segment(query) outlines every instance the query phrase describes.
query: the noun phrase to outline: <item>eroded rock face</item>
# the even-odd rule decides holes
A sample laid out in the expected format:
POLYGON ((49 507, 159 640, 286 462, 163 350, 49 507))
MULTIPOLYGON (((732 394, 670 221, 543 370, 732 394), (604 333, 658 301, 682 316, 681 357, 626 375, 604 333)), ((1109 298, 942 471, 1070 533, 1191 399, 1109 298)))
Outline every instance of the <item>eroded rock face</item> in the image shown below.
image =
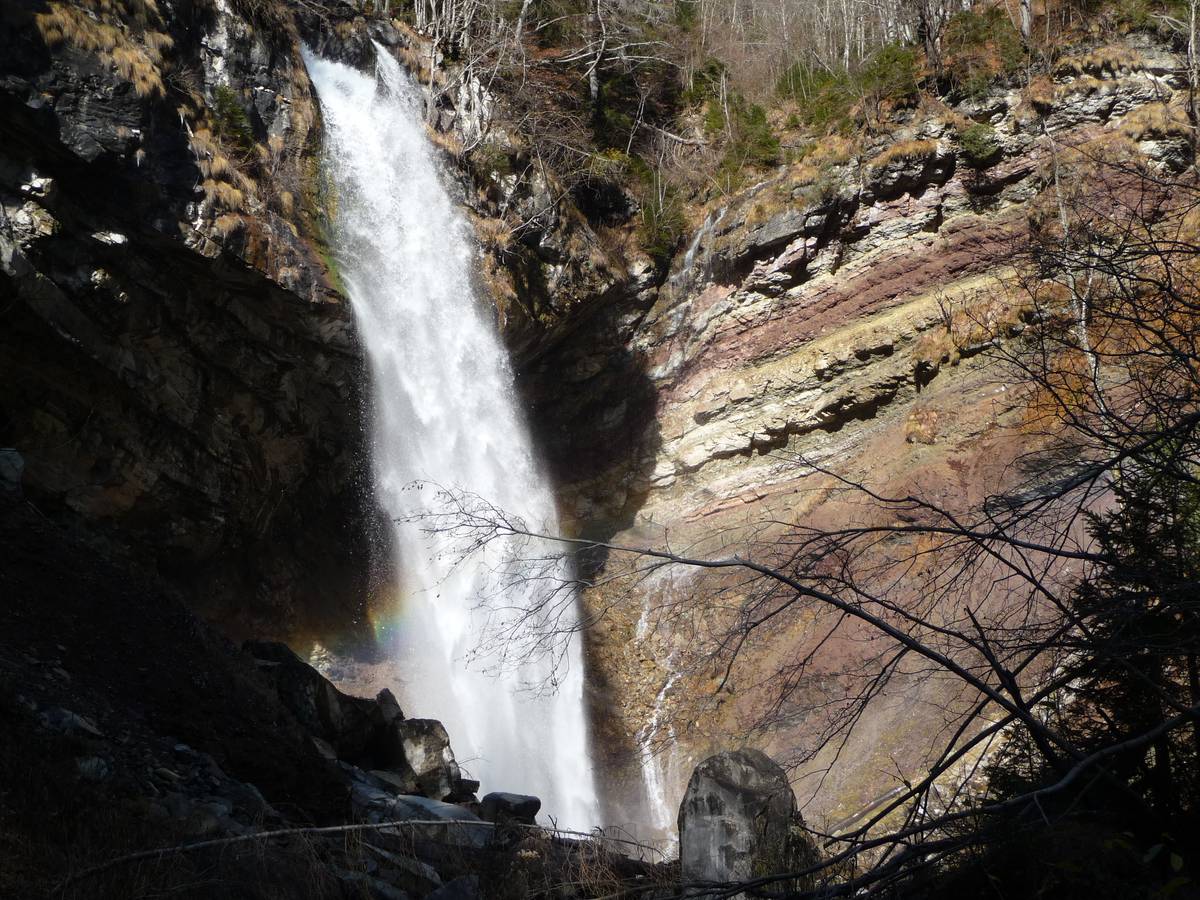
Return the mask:
POLYGON ((395 719, 383 734, 381 756, 384 761, 414 785, 412 790, 437 799, 456 797, 460 792, 461 774, 453 753, 446 730, 439 721, 427 719, 395 719))
POLYGON ((785 771, 761 751, 748 749, 722 752, 700 763, 693 772, 680 806, 678 819, 681 878, 685 885, 696 882, 727 883, 745 881, 759 876, 804 870, 815 861, 815 849, 805 830, 785 771))

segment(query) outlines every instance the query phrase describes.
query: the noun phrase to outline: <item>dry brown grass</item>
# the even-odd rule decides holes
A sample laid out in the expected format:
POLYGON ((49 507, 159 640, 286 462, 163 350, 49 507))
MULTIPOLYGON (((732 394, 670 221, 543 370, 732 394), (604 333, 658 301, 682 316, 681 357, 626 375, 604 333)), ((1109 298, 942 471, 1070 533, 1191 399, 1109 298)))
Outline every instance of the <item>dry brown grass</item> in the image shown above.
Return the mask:
MULTIPOLYGON (((1061 63, 1057 73, 1072 80, 1065 83, 1057 83, 1048 75, 1038 75, 1031 80, 1022 92, 1022 106, 1030 107, 1039 114, 1044 115, 1066 98, 1082 95, 1088 95, 1108 89, 1108 81, 1091 72, 1128 71, 1123 69, 1115 70, 1107 70, 1100 68, 1085 68, 1082 63, 1073 63, 1064 70, 1061 63)), ((1092 60, 1091 55, 1077 59, 1092 60)), ((1110 59, 1118 58, 1115 54, 1110 59)))
POLYGON ((1034 301, 1018 291, 1010 291, 1001 283, 975 291, 952 303, 943 303, 943 321, 920 336, 914 346, 913 355, 917 362, 937 366, 946 363, 954 365, 983 345, 1013 332, 1034 309, 1034 301))
POLYGON ((1178 106, 1170 106, 1166 103, 1156 102, 1137 108, 1124 117, 1119 126, 1122 133, 1134 141, 1162 139, 1177 137, 1188 137, 1191 133, 1191 127, 1187 119, 1186 111, 1178 106))
MULTIPOLYGON (((207 124, 202 124, 192 130, 189 137, 189 144, 203 180, 201 185, 207 203, 212 211, 223 211, 237 213, 247 211, 255 203, 257 193, 255 181, 245 173, 236 161, 227 154, 223 144, 207 124)), ((187 118, 196 118, 207 114, 192 110, 187 118)))
POLYGON ((938 432, 938 411, 931 409, 919 409, 913 411, 906 420, 904 426, 904 438, 907 443, 917 443, 931 445, 936 443, 938 432))
POLYGON ((163 31, 157 7, 151 0, 82 0, 77 4, 50 2, 46 11, 35 15, 35 21, 45 45, 52 50, 66 43, 82 51, 95 54, 122 79, 132 84, 138 97, 165 96, 163 76, 165 68, 164 54, 173 47, 173 39, 163 31))
POLYGON ((509 249, 512 239, 512 229, 504 219, 498 218, 472 217, 477 238, 480 244, 486 251, 504 253, 509 249))
POLYGON ((936 117, 940 119, 946 123, 950 130, 956 133, 960 133, 975 124, 978 124, 973 119, 953 109, 947 108, 939 109, 936 113, 936 117))
POLYGON ((461 141, 457 135, 452 132, 441 132, 427 124, 426 131, 431 143, 451 156, 456 159, 462 156, 463 149, 461 141))
POLYGON ((1060 100, 1067 97, 1082 95, 1089 95, 1107 88, 1104 80, 1091 75, 1084 74, 1065 84, 1056 85, 1055 92, 1055 100, 1060 100))
POLYGON ((213 226, 215 231, 224 238, 242 229, 246 223, 240 214, 234 213, 226 213, 217 217, 213 226))
MULTIPOLYGON (((792 164, 781 179, 757 194, 747 215, 746 224, 752 226, 766 221, 796 202, 804 204, 818 203, 827 198, 838 185, 833 169, 849 161, 858 148, 851 139, 835 134, 823 140, 801 160, 792 164)), ((692 225, 698 228, 703 215, 692 225)))
POLYGON ((1082 54, 1068 56, 1058 61, 1054 68, 1054 74, 1060 77, 1089 75, 1100 77, 1116 75, 1141 70, 1144 65, 1144 58, 1140 52, 1125 46, 1107 46, 1097 48, 1082 54))
POLYGON ((295 198, 292 192, 284 190, 277 193, 274 197, 275 205, 279 213, 286 218, 290 218, 294 215, 295 209, 295 198))
POLYGON ((227 182, 210 179, 205 179, 201 185, 207 201, 215 208, 238 211, 244 209, 246 204, 246 198, 243 192, 227 182))
POLYGON ((1057 87, 1047 75, 1039 75, 1029 81, 1022 93, 1022 98, 1038 111, 1043 112, 1053 108, 1057 95, 1057 87))
POLYGON ((151 61, 145 49, 134 44, 127 44, 113 49, 110 55, 113 66, 119 76, 124 80, 132 83, 138 96, 145 97, 152 95, 162 96, 164 92, 162 77, 157 65, 151 61))
POLYGON ((869 161, 868 166, 874 168, 882 168, 894 162, 906 162, 930 159, 936 155, 938 146, 937 141, 931 140, 905 140, 893 144, 869 161))
POLYGON ((150 50, 159 55, 160 59, 163 53, 174 48, 174 41, 172 37, 164 33, 156 31, 146 31, 142 37, 143 42, 150 50))

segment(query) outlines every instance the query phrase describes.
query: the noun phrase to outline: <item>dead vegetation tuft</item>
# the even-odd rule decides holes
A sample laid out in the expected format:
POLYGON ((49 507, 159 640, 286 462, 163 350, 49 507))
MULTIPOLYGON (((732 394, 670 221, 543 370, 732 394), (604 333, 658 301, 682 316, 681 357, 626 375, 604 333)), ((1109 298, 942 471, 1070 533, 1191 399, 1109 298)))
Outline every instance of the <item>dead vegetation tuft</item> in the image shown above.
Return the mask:
POLYGON ((1159 102, 1155 102, 1135 109, 1122 119, 1119 127, 1123 134, 1135 141, 1152 140, 1159 140, 1171 138, 1185 138, 1191 135, 1191 126, 1187 119, 1186 110, 1178 106, 1159 102))
POLYGON ((1054 74, 1059 77, 1091 75, 1095 77, 1108 78, 1141 70, 1144 65, 1144 59, 1141 53, 1134 49, 1124 46, 1107 46, 1095 48, 1085 53, 1065 57, 1057 62, 1054 68, 1054 74))
POLYGON ((164 74, 168 68, 165 55, 174 45, 173 39, 161 29, 164 25, 154 0, 80 0, 80 3, 50 2, 45 12, 37 13, 34 21, 47 48, 55 49, 65 44, 98 56, 121 79, 131 84, 139 97, 161 97, 165 95, 164 74))
POLYGON ((911 162, 931 159, 937 154, 938 144, 933 140, 904 140, 893 144, 869 161, 868 166, 875 169, 883 168, 894 162, 911 162))
POLYGON ((913 354, 918 365, 937 367, 943 364, 957 365, 962 359, 974 355, 994 341, 1017 332, 1036 308, 1033 300, 1020 293, 1008 290, 1004 284, 998 283, 976 290, 954 301, 940 300, 941 322, 924 332, 916 341, 913 354))

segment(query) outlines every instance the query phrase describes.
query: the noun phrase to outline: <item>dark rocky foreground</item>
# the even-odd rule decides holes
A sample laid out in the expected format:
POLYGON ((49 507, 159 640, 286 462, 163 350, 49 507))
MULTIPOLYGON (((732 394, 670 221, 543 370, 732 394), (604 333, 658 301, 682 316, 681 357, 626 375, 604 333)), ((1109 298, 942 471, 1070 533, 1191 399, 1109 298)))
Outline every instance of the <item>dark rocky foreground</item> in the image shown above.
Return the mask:
POLYGON ((0 541, 6 556, 0 571, 0 760, 0 896, 96 898, 141 896, 271 898, 521 897, 556 884, 573 885, 564 896, 595 896, 616 879, 670 878, 669 869, 635 861, 602 841, 573 839, 530 827, 537 799, 499 793, 475 800, 478 784, 463 777, 439 722, 406 719, 390 694, 373 700, 346 696, 280 644, 253 644, 241 651, 150 582, 132 577, 22 503, 7 501, 0 511, 0 541), (309 834, 259 839, 267 831, 398 822, 388 829, 309 834), (88 874, 87 870, 142 849, 169 852, 88 874), (238 838, 241 842, 185 851, 185 845, 238 838))

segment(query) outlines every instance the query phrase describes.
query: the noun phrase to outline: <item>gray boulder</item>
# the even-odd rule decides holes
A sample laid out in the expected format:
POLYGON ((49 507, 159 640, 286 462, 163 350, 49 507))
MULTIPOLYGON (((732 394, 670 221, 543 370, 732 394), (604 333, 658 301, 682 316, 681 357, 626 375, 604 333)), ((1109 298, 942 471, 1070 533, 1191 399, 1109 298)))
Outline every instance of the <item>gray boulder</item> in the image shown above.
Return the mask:
POLYGON ((394 795, 384 790, 376 789, 360 780, 351 784, 351 806, 356 820, 374 823, 397 822, 394 833, 408 839, 419 839, 441 847, 454 846, 479 849, 488 846, 495 828, 464 807, 415 795, 394 795))
MULTIPOLYGON (((751 749, 722 752, 701 762, 693 772, 679 810, 679 825, 681 876, 684 884, 699 882, 733 883, 766 875, 803 870, 816 861, 816 850, 797 810, 795 797, 783 768, 760 751, 751 749)), ((773 885, 775 890, 800 890, 807 886, 801 880, 773 885)))
POLYGON ((540 809, 541 803, 540 799, 533 796, 502 792, 495 792, 485 795, 481 802, 480 815, 484 820, 500 823, 514 822, 531 825, 535 824, 535 818, 540 809))
POLYGON ((456 794, 460 788, 461 774, 444 727, 439 721, 428 719, 394 719, 384 733, 380 757, 381 763, 415 784, 420 793, 433 798, 442 799, 456 794))
POLYGON ((313 745, 321 756, 370 771, 374 787, 404 794, 419 794, 436 799, 456 802, 473 801, 478 782, 462 778, 443 724, 431 719, 406 719, 394 695, 384 688, 374 700, 348 695, 338 690, 322 673, 295 654, 287 645, 276 642, 247 641, 242 648, 253 657, 260 670, 270 677, 281 700, 313 739, 313 745))

